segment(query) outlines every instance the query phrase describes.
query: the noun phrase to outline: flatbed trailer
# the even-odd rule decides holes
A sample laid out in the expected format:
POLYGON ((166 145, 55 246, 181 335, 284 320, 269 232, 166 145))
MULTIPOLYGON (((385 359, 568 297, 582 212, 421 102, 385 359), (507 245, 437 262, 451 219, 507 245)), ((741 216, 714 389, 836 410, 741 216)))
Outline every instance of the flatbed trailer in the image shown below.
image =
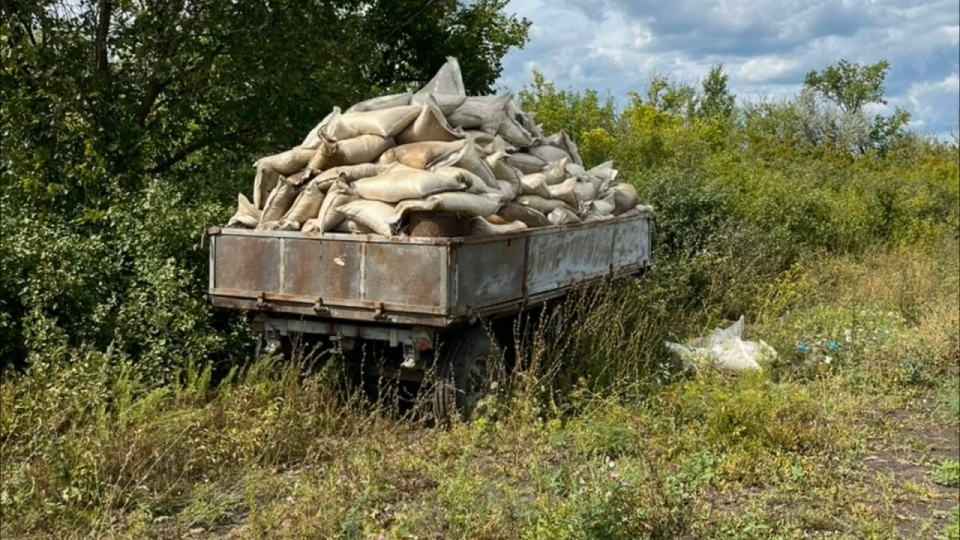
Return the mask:
POLYGON ((295 335, 323 337, 347 353, 370 341, 395 354, 396 365, 386 367, 393 376, 417 381, 429 367, 436 367, 438 412, 454 408, 465 410, 474 399, 468 379, 491 348, 490 339, 484 339, 480 323, 512 317, 567 295, 571 290, 604 280, 642 274, 651 266, 652 211, 640 206, 626 214, 606 220, 520 230, 512 233, 448 238, 248 230, 213 227, 206 232, 210 241, 209 299, 215 307, 250 312, 253 328, 261 333, 268 348, 274 351, 282 339, 295 335), (445 345, 434 360, 432 353, 442 341, 445 345))

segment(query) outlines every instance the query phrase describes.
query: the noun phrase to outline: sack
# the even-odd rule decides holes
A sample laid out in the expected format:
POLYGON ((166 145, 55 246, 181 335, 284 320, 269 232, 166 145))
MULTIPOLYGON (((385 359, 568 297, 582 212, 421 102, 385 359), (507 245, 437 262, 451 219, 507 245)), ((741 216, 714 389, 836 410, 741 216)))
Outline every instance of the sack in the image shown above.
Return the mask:
POLYGON ((615 181, 618 174, 617 170, 613 168, 613 161, 607 161, 587 171, 588 176, 597 177, 611 182, 615 181))
POLYGON ((346 219, 333 230, 336 232, 354 234, 372 234, 374 231, 368 227, 350 219, 346 219))
POLYGON ((504 180, 519 187, 520 181, 522 175, 507 161, 507 154, 501 150, 488 156, 485 160, 493 173, 495 178, 499 181, 504 180))
POLYGON ((638 194, 635 187, 627 183, 618 183, 610 190, 609 194, 612 194, 613 202, 615 206, 614 215, 619 215, 635 207, 638 203, 638 194))
POLYGON ((595 184, 591 180, 587 179, 570 178, 572 180, 576 180, 576 184, 574 188, 576 192, 578 200, 582 203, 593 201, 597 195, 597 189, 595 184))
POLYGON ((263 165, 258 165, 254 185, 253 196, 254 198, 253 203, 256 208, 263 209, 267 199, 272 191, 280 180, 281 174, 263 165))
POLYGON ((545 198, 552 198, 545 180, 545 175, 542 173, 534 173, 536 174, 526 175, 521 178, 521 195, 533 195, 545 198))
POLYGON ((557 185, 548 186, 549 194, 551 198, 562 201, 568 205, 571 209, 579 209, 580 205, 580 201, 576 189, 578 182, 576 178, 571 178, 557 185))
POLYGON ((454 178, 432 172, 413 169, 382 173, 377 176, 358 180, 351 186, 361 198, 389 203, 394 203, 410 199, 422 199, 433 194, 451 191, 461 191, 467 189, 468 184, 459 178, 454 178))
POLYGON ((450 125, 464 129, 476 129, 492 135, 496 134, 505 114, 504 109, 507 101, 511 99, 510 94, 498 98, 488 97, 468 97, 460 107, 447 117, 450 125))
POLYGON ((561 131, 548 137, 545 141, 550 145, 562 150, 572 158, 573 163, 582 166, 582 161, 576 144, 570 138, 565 131, 561 131))
POLYGON ((513 167, 524 174, 531 174, 539 172, 543 169, 547 162, 541 159, 526 153, 517 153, 507 154, 507 162, 513 167))
POLYGON ((566 166, 570 159, 566 157, 559 160, 550 162, 543 168, 542 172, 544 173, 546 182, 549 185, 554 185, 562 183, 567 179, 566 166))
POLYGON ((496 179, 493 172, 488 165, 486 161, 477 154, 475 147, 471 142, 465 141, 464 147, 454 154, 450 155, 448 160, 444 160, 436 164, 431 168, 437 168, 443 166, 453 166, 465 169, 480 177, 487 186, 492 188, 499 189, 496 179))
POLYGON ((568 176, 583 179, 589 178, 590 176, 587 172, 582 166, 575 163, 567 163, 565 168, 568 176))
POLYGON ((581 221, 577 214, 568 208, 559 207, 550 212, 550 213, 547 217, 551 224, 556 225, 560 225, 576 223, 580 223, 581 221))
POLYGON ((327 191, 338 179, 344 181, 348 184, 361 179, 375 176, 385 172, 387 166, 375 163, 361 163, 361 164, 341 166, 332 168, 322 172, 314 179, 321 191, 327 191))
POLYGON ((492 154, 492 146, 496 139, 496 135, 492 135, 486 132, 478 130, 465 130, 466 135, 474 144, 479 149, 490 150, 492 154))
POLYGON ((400 163, 418 169, 425 170, 435 163, 464 148, 468 141, 463 140, 448 142, 429 141, 405 144, 389 149, 380 156, 379 163, 383 164, 400 163))
POLYGON ((571 156, 565 151, 559 148, 549 145, 531 146, 527 151, 528 153, 546 162, 558 161, 564 158, 570 159, 571 156))
POLYGON ((383 236, 391 236, 395 234, 396 215, 394 206, 379 201, 371 200, 357 199, 338 207, 337 211, 348 219, 357 223, 383 236))
POLYGON ((267 199, 257 229, 263 229, 266 223, 277 222, 283 217, 291 206, 297 195, 297 187, 284 179, 281 179, 272 191, 267 199))
POLYGON ((375 135, 360 135, 360 136, 335 142, 328 140, 323 140, 308 164, 309 168, 322 171, 339 166, 360 164, 374 162, 386 151, 394 146, 394 140, 390 138, 385 138, 375 135))
POLYGON ((359 102, 348 108, 344 113, 360 112, 364 112, 406 106, 411 104, 411 100, 413 96, 411 93, 400 93, 396 94, 384 95, 359 102))
POLYGON ((321 131, 337 116, 339 115, 339 109, 334 108, 335 109, 323 119, 309 132, 299 147, 304 148, 315 149, 319 146, 322 139, 320 135, 321 131))
POLYGON ((255 168, 265 167, 285 176, 294 174, 307 166, 315 152, 313 149, 297 147, 274 155, 261 158, 254 163, 255 168))
POLYGON ((521 193, 522 188, 519 182, 515 183, 503 180, 497 180, 499 187, 499 191, 501 195, 501 199, 504 201, 512 201, 518 197, 521 193))
POLYGON ((470 171, 457 167, 447 166, 435 169, 433 172, 447 177, 456 179, 467 185, 467 192, 476 194, 493 193, 500 193, 500 189, 496 189, 489 186, 479 177, 470 171))
POLYGON ((287 224, 291 225, 295 224, 291 230, 299 230, 304 222, 318 216, 320 207, 325 196, 316 182, 311 181, 301 191, 294 201, 290 209, 283 217, 281 221, 281 227, 287 224))
POLYGON ((446 142, 459 140, 467 137, 461 130, 452 128, 443 115, 436 103, 432 98, 425 101, 422 105, 418 115, 410 126, 396 136, 397 143, 401 145, 417 142, 430 141, 437 141, 446 142))
POLYGON ((322 129, 322 133, 334 141, 349 139, 362 135, 375 135, 385 138, 391 138, 408 128, 420 114, 421 107, 417 105, 409 105, 405 106, 362 112, 354 112, 341 115, 335 114, 329 124, 322 129))
POLYGON ((519 221, 524 223, 529 228, 533 228, 549 226, 551 224, 546 216, 541 212, 518 202, 507 202, 498 210, 497 215, 508 221, 513 222, 519 221))
POLYGON ((497 134, 506 141, 518 148, 527 148, 534 144, 535 137, 530 130, 526 128, 523 122, 522 116, 512 99, 506 104, 505 110, 500 123, 497 128, 497 134))
POLYGON ((500 196, 494 194, 478 195, 461 192, 447 192, 429 196, 423 200, 415 200, 403 201, 397 205, 397 214, 402 214, 408 211, 428 211, 457 213, 474 216, 486 216, 495 214, 501 205, 500 196))
POLYGON ((320 232, 326 232, 331 230, 338 226, 346 217, 338 211, 339 207, 359 198, 356 192, 351 189, 347 184, 342 181, 337 181, 329 190, 321 205, 318 215, 320 222, 320 232))
POLYGON ((498 224, 492 223, 486 219, 481 217, 476 217, 470 220, 470 235, 502 234, 522 230, 527 228, 524 223, 519 221, 502 224, 498 224))
POLYGON ((411 104, 422 104, 427 100, 432 98, 445 116, 450 115, 460 107, 466 99, 466 93, 462 78, 461 70, 456 58, 447 57, 447 62, 441 67, 430 81, 411 98, 411 104))
POLYGON ((610 215, 601 215, 594 211, 589 211, 584 213, 582 217, 582 221, 585 222, 601 221, 605 220, 614 219, 614 216, 610 215))
POLYGON ((558 208, 566 206, 564 202, 559 200, 550 199, 534 195, 522 195, 517 198, 517 202, 523 205, 538 211, 543 214, 546 215, 558 208))
POLYGON ((613 213, 616 207, 613 202, 602 199, 596 199, 587 204, 587 210, 601 216, 612 216, 613 213))
POLYGON ((242 194, 238 194, 238 210, 228 221, 226 228, 244 228, 253 229, 258 225, 262 212, 242 194))

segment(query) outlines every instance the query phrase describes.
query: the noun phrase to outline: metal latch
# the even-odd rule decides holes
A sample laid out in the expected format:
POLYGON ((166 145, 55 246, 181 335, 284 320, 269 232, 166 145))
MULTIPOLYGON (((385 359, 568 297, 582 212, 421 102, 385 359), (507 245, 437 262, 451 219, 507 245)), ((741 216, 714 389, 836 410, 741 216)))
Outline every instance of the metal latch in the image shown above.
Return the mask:
POLYGON ((318 297, 315 302, 313 306, 313 310, 319 314, 330 314, 330 308, 324 305, 322 297, 318 297))
POLYGON ((387 320, 388 318, 384 313, 384 303, 380 302, 376 304, 375 309, 373 315, 373 320, 387 320))
POLYGON ((272 304, 267 301, 266 300, 265 292, 260 292, 257 298, 256 305, 257 309, 266 310, 272 309, 272 304))

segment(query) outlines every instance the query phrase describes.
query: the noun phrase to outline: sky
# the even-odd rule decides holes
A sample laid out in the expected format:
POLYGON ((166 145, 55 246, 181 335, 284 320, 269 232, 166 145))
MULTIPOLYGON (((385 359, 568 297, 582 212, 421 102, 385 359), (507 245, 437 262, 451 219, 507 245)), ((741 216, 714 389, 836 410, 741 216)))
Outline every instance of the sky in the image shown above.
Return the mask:
POLYGON ((622 103, 629 90, 644 91, 652 74, 660 74, 681 81, 697 84, 713 64, 723 64, 732 91, 743 101, 784 98, 797 93, 808 70, 820 70, 842 58, 867 65, 885 58, 891 65, 885 84, 888 104, 875 110, 888 114, 898 105, 911 113, 911 128, 943 137, 957 131, 960 108, 960 8, 955 0, 511 0, 505 11, 531 20, 530 39, 525 48, 508 53, 498 87, 516 91, 532 81, 531 70, 539 70, 560 89, 594 89, 622 103))

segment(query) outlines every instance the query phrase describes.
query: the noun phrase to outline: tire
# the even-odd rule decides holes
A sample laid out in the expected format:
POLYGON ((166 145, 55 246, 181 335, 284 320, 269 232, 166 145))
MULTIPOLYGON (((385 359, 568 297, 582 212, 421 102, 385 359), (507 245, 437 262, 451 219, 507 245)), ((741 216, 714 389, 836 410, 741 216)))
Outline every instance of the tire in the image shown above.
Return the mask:
POLYGON ((431 402, 434 418, 442 422, 447 421, 457 415, 462 419, 469 419, 475 411, 478 403, 483 397, 490 381, 490 360, 500 350, 494 339, 481 326, 475 326, 455 335, 453 339, 444 343, 435 367, 436 380, 434 381, 431 402))

